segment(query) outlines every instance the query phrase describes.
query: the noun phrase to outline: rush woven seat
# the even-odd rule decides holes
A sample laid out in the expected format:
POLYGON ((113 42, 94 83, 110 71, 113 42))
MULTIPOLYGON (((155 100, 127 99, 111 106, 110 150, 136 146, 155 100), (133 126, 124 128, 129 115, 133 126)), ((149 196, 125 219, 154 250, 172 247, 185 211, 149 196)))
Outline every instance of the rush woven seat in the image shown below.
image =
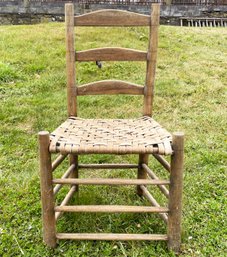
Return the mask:
MULTIPOLYGON (((44 241, 49 247, 56 247, 57 241, 66 239, 81 240, 163 240, 168 241, 168 247, 175 252, 179 251, 181 239, 181 214, 183 167, 183 133, 178 132, 171 134, 152 118, 156 64, 158 43, 158 31, 160 11, 160 4, 152 4, 152 15, 145 15, 119 10, 101 10, 77 16, 74 16, 74 4, 66 4, 66 60, 67 82, 67 100, 68 118, 50 134, 46 131, 39 132, 41 193, 42 207, 43 235, 44 241), (94 233, 66 233, 57 231, 56 222, 64 212, 78 212, 83 216, 83 212, 116 213, 122 212, 131 213, 148 213, 157 214, 167 225, 167 231, 162 234, 94 233), (124 27, 147 26, 149 30, 148 48, 144 51, 134 49, 118 47, 107 47, 75 51, 74 26, 91 26, 124 27), (119 94, 138 95, 143 96, 143 112, 140 118, 122 119, 90 119, 77 117, 77 97, 91 95, 117 95, 119 94), (106 79, 99 81, 95 81, 82 85, 77 85, 75 62, 92 62, 102 68, 101 61, 146 61, 146 73, 144 85, 139 85, 127 81, 106 79), (149 202, 150 207, 147 203, 141 206, 113 205, 80 205, 84 201, 81 197, 79 206, 76 198, 72 204, 71 200, 74 194, 79 194, 80 184, 83 190, 84 185, 135 186, 135 191, 138 196, 149 202), (101 161, 96 162, 99 155, 95 157, 95 163, 81 163, 82 159, 90 159, 94 157, 80 158, 83 154, 120 154, 138 154, 138 160, 134 163, 126 163, 119 161, 121 163, 103 163, 103 155, 101 161), (130 178, 118 178, 120 173, 112 171, 110 177, 101 177, 95 178, 97 171, 91 174, 92 169, 130 169, 130 178), (160 179, 153 170, 149 168, 149 155, 158 161, 167 172, 167 179, 160 179), (157 188, 166 200, 166 204, 160 205, 148 189, 148 185, 157 188), (68 156, 69 166, 65 172, 59 177, 60 171, 53 173, 68 156), (66 185, 70 185, 68 192, 63 200, 61 198, 63 194, 57 194, 66 185), (88 169, 80 179, 79 173, 80 169, 88 169), (166 160, 164 155, 169 155, 170 163, 166 160), (51 157, 58 155, 53 163, 51 157), (133 178, 133 168, 135 173, 133 178)), ((118 193, 114 190, 115 203, 118 201, 118 193)), ((140 222, 142 226, 144 219, 141 215, 140 222)), ((106 191, 102 190, 105 198, 106 191)), ((80 222, 81 226, 85 226, 80 222)))
POLYGON ((154 153, 164 155, 172 154, 171 140, 172 136, 153 119, 150 117, 145 116, 137 119, 83 119, 76 117, 71 117, 58 127, 50 136, 50 152, 59 152, 63 154, 68 153, 80 154, 89 153, 103 153, 124 154, 147 153, 151 154, 154 153))

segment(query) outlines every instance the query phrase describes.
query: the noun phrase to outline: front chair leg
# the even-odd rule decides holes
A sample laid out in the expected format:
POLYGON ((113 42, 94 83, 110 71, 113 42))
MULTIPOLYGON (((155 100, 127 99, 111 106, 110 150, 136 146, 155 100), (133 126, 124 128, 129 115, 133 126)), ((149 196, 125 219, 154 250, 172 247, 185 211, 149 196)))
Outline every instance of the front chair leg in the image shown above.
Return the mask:
POLYGON ((43 238, 45 243, 50 247, 54 248, 56 245, 56 233, 54 203, 54 199, 52 179, 52 172, 51 155, 49 151, 49 146, 50 142, 49 137, 49 132, 45 131, 41 131, 38 135, 39 139, 39 143, 40 165, 40 169, 41 191, 42 212, 43 232, 43 238))
POLYGON ((184 134, 179 132, 173 134, 173 150, 174 152, 171 158, 170 185, 169 196, 169 204, 168 227, 168 247, 175 252, 179 252, 180 248, 181 240, 181 224, 182 202, 183 178, 183 168, 184 146, 184 134))
MULTIPOLYGON (((78 155, 72 154, 70 154, 69 159, 69 161, 70 165, 74 164, 75 166, 74 170, 72 172, 71 171, 70 178, 77 178, 79 177, 78 170, 78 155)), ((79 190, 79 185, 76 185, 75 192, 78 192, 79 190)))

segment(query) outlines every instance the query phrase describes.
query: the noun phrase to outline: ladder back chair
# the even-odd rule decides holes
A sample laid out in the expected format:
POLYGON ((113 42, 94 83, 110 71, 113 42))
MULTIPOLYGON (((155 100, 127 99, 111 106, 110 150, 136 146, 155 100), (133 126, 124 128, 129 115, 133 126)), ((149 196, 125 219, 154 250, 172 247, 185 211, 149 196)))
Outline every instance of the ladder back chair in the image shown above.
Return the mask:
POLYGON ((156 66, 160 9, 160 4, 152 4, 151 15, 143 15, 126 11, 116 10, 101 10, 78 16, 74 16, 74 4, 65 4, 66 39, 67 89, 68 111, 68 119, 50 134, 46 131, 39 132, 40 166, 42 213, 44 243, 51 247, 55 247, 58 239, 91 240, 164 240, 168 242, 169 249, 179 252, 181 237, 182 181, 183 173, 183 153, 184 135, 180 132, 171 134, 152 118, 152 110, 154 91, 155 70, 156 66), (56 228, 57 219, 65 212, 102 212, 113 213, 126 212, 157 213, 167 225, 167 234, 122 234, 78 233, 57 233, 56 228), (140 26, 148 26, 150 30, 148 48, 147 52, 124 48, 115 47, 101 48, 74 52, 74 26, 117 26, 121 27, 140 26), (121 94, 144 95, 143 117, 136 119, 83 119, 77 117, 77 96, 86 95, 98 95, 101 94, 121 94), (94 82, 78 87, 76 86, 75 61, 81 62, 94 61, 143 61, 147 62, 145 86, 141 86, 120 80, 107 80, 94 82), (150 202, 151 206, 94 205, 69 205, 69 201, 78 189, 79 184, 84 185, 136 185, 138 195, 144 197, 150 202), (139 154, 138 164, 80 164, 77 157, 81 154, 139 154), (138 169, 137 179, 103 178, 78 178, 78 172, 80 168, 107 169, 118 168, 122 169, 133 168, 138 169), (148 159, 149 155, 157 159, 169 174, 169 180, 161 180, 148 166, 148 159), (168 200, 168 207, 161 207, 148 190, 146 185, 153 185, 158 187, 168 200), (53 172, 68 155, 69 157, 69 167, 61 178, 53 179, 53 172), (64 185, 72 185, 60 206, 55 204, 55 196, 64 185), (60 154, 52 163, 51 154, 60 154), (171 160, 170 165, 163 155, 170 155, 171 160))

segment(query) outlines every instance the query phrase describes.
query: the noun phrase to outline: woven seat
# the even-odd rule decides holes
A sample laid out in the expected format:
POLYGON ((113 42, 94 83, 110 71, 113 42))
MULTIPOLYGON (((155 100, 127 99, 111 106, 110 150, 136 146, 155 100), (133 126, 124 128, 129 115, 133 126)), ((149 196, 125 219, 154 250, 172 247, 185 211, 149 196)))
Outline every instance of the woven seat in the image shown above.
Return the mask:
POLYGON ((50 152, 71 153, 79 154, 86 153, 112 153, 116 154, 139 153, 147 153, 151 154, 154 153, 164 155, 172 154, 171 139, 171 134, 163 128, 152 118, 146 116, 136 119, 83 119, 76 117, 70 117, 53 132, 51 133, 50 137, 51 141, 50 146, 50 152))

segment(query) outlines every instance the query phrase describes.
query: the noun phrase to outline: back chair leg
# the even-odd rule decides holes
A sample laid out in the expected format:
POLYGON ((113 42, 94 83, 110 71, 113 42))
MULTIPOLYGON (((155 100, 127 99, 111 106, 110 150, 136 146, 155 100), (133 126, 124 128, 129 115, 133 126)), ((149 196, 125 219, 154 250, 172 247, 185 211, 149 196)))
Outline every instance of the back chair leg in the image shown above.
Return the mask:
MULTIPOLYGON (((142 164, 148 164, 148 159, 149 155, 147 154, 140 154, 139 157, 139 161, 138 174, 137 178, 140 179, 147 179, 147 174, 146 170, 142 167, 142 164)), ((137 193, 139 196, 143 196, 143 191, 140 186, 139 184, 137 187, 137 193)))
MULTIPOLYGON (((78 155, 70 154, 69 159, 70 165, 75 164, 75 167, 73 171, 71 172, 70 177, 71 178, 77 178, 79 177, 78 170, 78 155)), ((79 185, 76 185, 75 192, 78 192, 79 190, 79 185)))
POLYGON ((181 238, 181 223, 182 201, 183 177, 183 168, 184 146, 184 134, 179 132, 173 134, 173 149, 174 153, 171 157, 170 183, 169 198, 169 204, 168 227, 168 247, 175 252, 179 252, 180 248, 181 238))
POLYGON ((52 179, 52 172, 51 155, 49 151, 49 133, 46 131, 42 131, 38 134, 39 138, 39 142, 40 164, 40 168, 41 190, 42 213, 43 231, 43 235, 44 241, 48 246, 52 248, 56 246, 56 235, 55 218, 54 203, 54 199, 52 179))

